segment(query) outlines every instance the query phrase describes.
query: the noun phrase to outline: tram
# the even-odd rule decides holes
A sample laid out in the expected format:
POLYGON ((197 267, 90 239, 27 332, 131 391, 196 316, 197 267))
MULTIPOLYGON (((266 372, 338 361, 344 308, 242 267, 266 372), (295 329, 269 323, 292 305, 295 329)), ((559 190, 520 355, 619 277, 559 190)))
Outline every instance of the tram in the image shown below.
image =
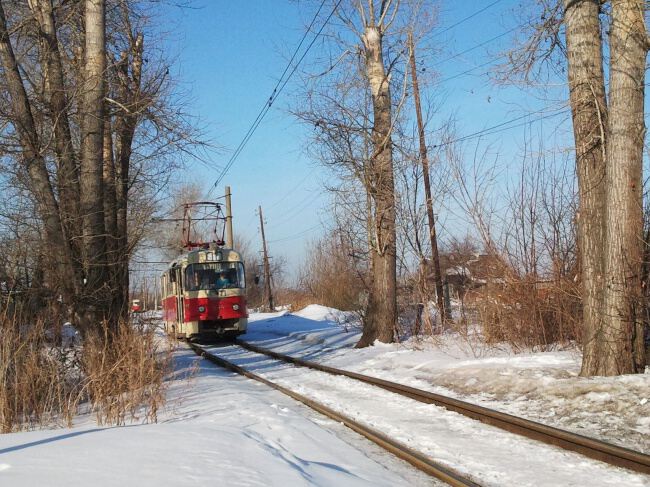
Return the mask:
POLYGON ((214 245, 207 248, 191 250, 172 263, 162 276, 161 285, 163 296, 163 316, 166 332, 178 338, 197 339, 208 339, 212 337, 234 338, 246 331, 248 318, 245 294, 245 279, 244 264, 239 253, 233 250, 214 245))
MULTIPOLYGON (((190 238, 190 222, 184 229, 184 246, 188 250, 172 262, 161 277, 161 297, 165 332, 177 338, 184 338, 190 340, 206 340, 216 338, 230 339, 246 332, 248 317, 246 302, 246 288, 244 263, 240 254, 232 248, 232 228, 230 224, 229 189, 227 187, 227 201, 228 215, 224 217, 219 216, 213 219, 224 220, 228 233, 227 243, 221 238, 215 238, 210 243, 192 242, 190 238)), ((221 211, 220 204, 204 203, 187 203, 185 214, 189 215, 189 210, 198 206, 214 205, 217 212, 221 211)), ((188 222, 193 221, 188 217, 188 222)))

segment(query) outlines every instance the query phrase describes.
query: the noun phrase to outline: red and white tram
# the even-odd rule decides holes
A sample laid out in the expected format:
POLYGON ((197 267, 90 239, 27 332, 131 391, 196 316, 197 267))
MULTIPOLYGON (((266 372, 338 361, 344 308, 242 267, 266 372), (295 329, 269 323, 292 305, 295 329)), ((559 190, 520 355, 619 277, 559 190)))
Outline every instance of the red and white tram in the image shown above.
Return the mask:
POLYGON ((245 279, 244 264, 238 252, 212 244, 203 248, 191 250, 173 262, 162 276, 161 288, 162 292, 163 316, 166 332, 179 338, 196 339, 206 339, 218 337, 233 338, 245 332, 248 320, 245 293, 245 279))
POLYGON ((232 215, 230 197, 230 188, 226 187, 225 204, 227 214, 223 215, 222 204, 213 202, 197 202, 184 204, 183 228, 183 245, 188 251, 172 262, 161 278, 161 287, 164 325, 167 333, 178 338, 195 339, 206 339, 219 337, 233 338, 246 332, 248 319, 244 265, 241 255, 233 249, 232 215), (192 238, 201 222, 215 222, 212 241, 208 243, 192 238), (221 223, 221 237, 218 236, 218 227, 221 223))

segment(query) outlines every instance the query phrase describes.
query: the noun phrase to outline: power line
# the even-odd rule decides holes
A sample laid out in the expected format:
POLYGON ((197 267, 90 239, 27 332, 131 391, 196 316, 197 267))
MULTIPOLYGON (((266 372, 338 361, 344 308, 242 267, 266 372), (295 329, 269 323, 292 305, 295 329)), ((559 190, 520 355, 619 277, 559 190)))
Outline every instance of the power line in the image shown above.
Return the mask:
POLYGON ((343 0, 338 0, 333 9, 303 53, 284 80, 282 79, 292 65, 292 62, 299 51, 308 34, 311 30, 317 19, 320 12, 325 4, 326 0, 323 0, 299 44, 292 56, 266 103, 265 103, 240 143, 222 171, 208 193, 208 197, 221 181, 237 159, 271 107, 295 72, 300 64, 324 29, 343 0))
POLYGON ((273 240, 269 240, 268 243, 276 243, 286 241, 293 240, 313 231, 324 226, 320 223, 316 225, 307 229, 296 234, 277 239, 273 240))
POLYGON ((436 32, 433 37, 436 37, 444 33, 473 18, 494 6, 503 0, 497 0, 479 10, 471 14, 439 32, 436 32))
MULTIPOLYGON (((530 116, 532 114, 527 114, 514 118, 493 126, 484 129, 480 131, 437 144, 432 146, 432 148, 436 149, 444 147, 453 143, 460 142, 480 137, 484 135, 490 135, 515 128, 563 114, 568 114, 567 110, 563 109, 550 114, 547 114, 520 124, 509 126, 505 126, 530 116)), ((545 111, 532 112, 534 113, 542 113, 545 111)))
MULTIPOLYGON (((235 162, 271 107, 319 36, 337 9, 342 0, 339 0, 327 18, 287 77, 283 80, 284 76, 287 72, 314 24, 326 1, 322 1, 309 26, 275 86, 268 100, 261 109, 256 118, 226 165, 209 191, 208 196, 212 193, 235 162)), ((497 4, 502 0, 497 0, 469 15, 434 35, 438 36, 475 17, 497 4)), ((473 50, 506 35, 516 29, 513 28, 505 32, 471 48, 466 50, 436 64, 448 61, 473 50)), ((300 186, 306 180, 306 176, 302 181, 295 186, 293 190, 300 186)), ((285 196, 272 206, 275 206, 287 197, 285 196)), ((457 77, 470 71, 465 72, 451 78, 457 77)), ((472 68, 472 70, 477 69, 483 65, 472 68)))
MULTIPOLYGON (((509 34, 524 26, 526 24, 520 24, 504 32, 473 46, 451 56, 445 59, 434 62, 431 67, 437 66, 461 56, 477 49, 492 42, 509 34)), ((496 59, 498 59, 504 56, 501 56, 496 59)))
MULTIPOLYGON (((439 85, 463 76, 472 72, 480 68, 493 64, 493 63, 500 58, 495 58, 497 59, 492 59, 484 63, 475 66, 467 70, 448 77, 440 80, 433 83, 435 85, 439 85)), ((483 75, 488 73, 480 73, 483 75)))
POLYGON ((272 204, 267 207, 267 211, 276 207, 280 203, 285 200, 288 196, 296 191, 315 171, 317 167, 314 167, 297 183, 290 188, 282 197, 272 204))

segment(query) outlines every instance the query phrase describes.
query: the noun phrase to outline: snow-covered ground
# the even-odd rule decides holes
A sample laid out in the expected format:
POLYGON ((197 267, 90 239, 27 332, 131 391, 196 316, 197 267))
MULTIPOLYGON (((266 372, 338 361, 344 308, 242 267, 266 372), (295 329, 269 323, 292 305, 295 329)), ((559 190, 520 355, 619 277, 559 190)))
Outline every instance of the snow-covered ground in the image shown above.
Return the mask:
MULTIPOLYGON (((438 485, 355 434, 271 389, 201 361, 181 344, 176 354, 176 374, 169 379, 168 404, 158 423, 111 428, 96 427, 90 418, 79 418, 74 428, 0 435, 0 486, 129 486, 198 485, 205 483, 230 486, 359 485, 438 485)), ((353 349, 360 333, 348 314, 313 305, 298 313, 253 314, 246 339, 262 346, 336 366, 440 392, 648 452, 650 432, 650 374, 612 378, 585 379, 577 377, 579 355, 574 351, 513 355, 491 349, 483 349, 452 335, 438 338, 435 343, 413 342, 353 349)), ((617 485, 635 486, 650 485, 650 478, 600 464, 577 455, 522 439, 431 405, 425 405, 342 378, 285 365, 277 365, 228 345, 217 347, 219 352, 269 377, 372 425, 456 468, 477 473, 483 485, 617 485)))
POLYGON ((96 487, 132 486, 145 487, 213 485, 226 486, 330 486, 339 485, 364 486, 431 485, 424 475, 417 473, 347 430, 281 394, 260 384, 230 373, 199 359, 194 353, 185 348, 176 353, 177 373, 169 390, 169 404, 158 424, 135 424, 124 427, 96 427, 90 418, 82 418, 74 428, 16 433, 0 436, 0 486, 15 487, 91 486, 96 487))
POLYGON ((650 373, 609 378, 578 378, 581 356, 577 350, 513 354, 505 348, 486 347, 473 340, 453 334, 438 336, 429 341, 417 341, 388 345, 378 343, 374 347, 352 349, 359 337, 359 330, 353 326, 353 316, 314 304, 293 314, 280 313, 271 319, 264 315, 255 315, 248 335, 242 337, 254 343, 336 367, 390 380, 454 397, 637 450, 650 454, 650 373))

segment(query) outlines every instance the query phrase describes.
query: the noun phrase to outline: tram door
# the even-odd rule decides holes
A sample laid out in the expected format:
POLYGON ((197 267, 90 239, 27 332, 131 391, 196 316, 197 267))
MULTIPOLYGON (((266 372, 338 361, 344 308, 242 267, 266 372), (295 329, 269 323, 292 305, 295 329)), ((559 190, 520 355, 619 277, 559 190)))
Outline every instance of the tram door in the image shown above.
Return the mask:
POLYGON ((184 324, 184 306, 183 308, 184 301, 183 299, 184 287, 182 284, 182 275, 180 267, 175 267, 173 271, 175 273, 175 277, 177 286, 176 300, 178 330, 179 332, 183 332, 184 324))

